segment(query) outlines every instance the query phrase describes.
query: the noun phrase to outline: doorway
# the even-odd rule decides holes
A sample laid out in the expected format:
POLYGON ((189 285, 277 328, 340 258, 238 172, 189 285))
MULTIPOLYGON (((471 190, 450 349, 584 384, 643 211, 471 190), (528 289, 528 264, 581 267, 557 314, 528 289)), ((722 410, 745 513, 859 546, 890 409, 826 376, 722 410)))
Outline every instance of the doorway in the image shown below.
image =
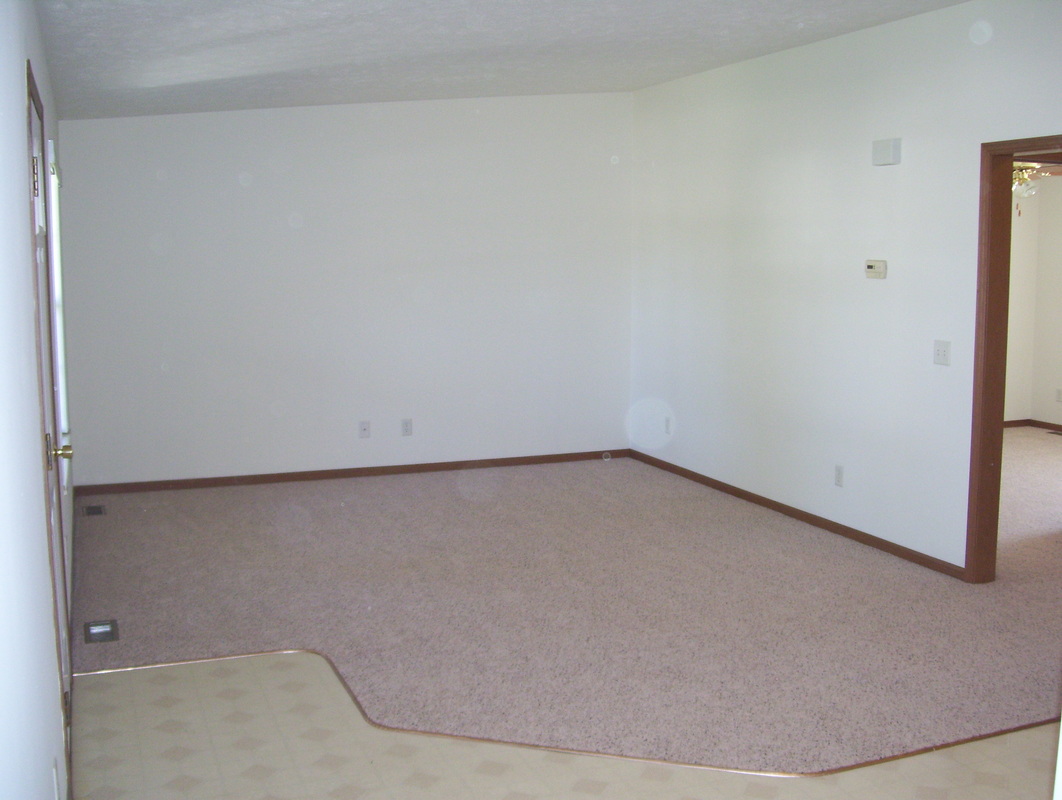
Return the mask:
POLYGON ((1062 135, 982 144, 979 238, 971 452, 966 556, 963 579, 974 584, 994 581, 996 568, 1006 375, 1007 330, 1008 326, 1013 165, 1015 160, 1035 160, 1037 156, 1052 157, 1062 154, 1062 135))

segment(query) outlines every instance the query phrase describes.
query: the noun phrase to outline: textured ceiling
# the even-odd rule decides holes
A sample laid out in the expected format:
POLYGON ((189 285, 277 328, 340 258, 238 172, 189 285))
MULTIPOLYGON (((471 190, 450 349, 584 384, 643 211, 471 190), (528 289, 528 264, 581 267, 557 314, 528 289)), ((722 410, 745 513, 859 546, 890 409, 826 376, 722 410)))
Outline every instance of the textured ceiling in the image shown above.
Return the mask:
POLYGON ((632 90, 954 4, 958 0, 36 0, 60 117, 65 119, 377 101, 632 90))

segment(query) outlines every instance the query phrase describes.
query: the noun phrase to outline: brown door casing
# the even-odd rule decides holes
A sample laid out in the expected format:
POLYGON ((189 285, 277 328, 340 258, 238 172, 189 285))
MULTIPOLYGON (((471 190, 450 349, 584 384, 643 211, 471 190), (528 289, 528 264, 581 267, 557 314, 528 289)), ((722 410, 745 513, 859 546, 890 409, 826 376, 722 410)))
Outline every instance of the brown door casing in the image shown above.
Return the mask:
POLYGON ((1056 157, 1062 150, 1062 135, 982 144, 981 155, 980 217, 973 396, 973 411, 966 556, 963 580, 974 583, 990 582, 995 579, 1003 433, 1009 300, 1011 214, 1013 161, 1025 159, 1035 161, 1037 154, 1051 153, 1056 157))

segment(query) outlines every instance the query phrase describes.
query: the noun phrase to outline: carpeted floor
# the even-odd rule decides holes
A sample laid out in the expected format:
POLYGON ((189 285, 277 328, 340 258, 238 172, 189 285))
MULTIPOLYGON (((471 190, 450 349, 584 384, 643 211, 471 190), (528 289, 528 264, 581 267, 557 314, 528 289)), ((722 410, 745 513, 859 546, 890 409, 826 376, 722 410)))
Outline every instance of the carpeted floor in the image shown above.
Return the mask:
POLYGON ((119 642, 74 646, 77 671, 293 648, 315 649, 331 657, 371 718, 388 726, 749 770, 804 773, 835 769, 1052 718, 1059 711, 1062 534, 1062 438, 1037 429, 1008 430, 999 580, 987 586, 970 586, 628 459, 261 486, 84 497, 80 504, 104 504, 106 516, 79 516, 75 552, 74 630, 89 620, 118 618, 119 642))

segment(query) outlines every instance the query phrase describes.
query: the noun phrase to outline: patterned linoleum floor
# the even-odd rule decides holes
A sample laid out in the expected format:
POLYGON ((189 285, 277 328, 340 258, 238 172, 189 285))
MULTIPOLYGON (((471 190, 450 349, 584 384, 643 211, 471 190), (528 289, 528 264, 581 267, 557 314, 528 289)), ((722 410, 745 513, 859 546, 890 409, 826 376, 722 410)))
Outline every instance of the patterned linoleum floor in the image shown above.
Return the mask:
POLYGON ((1057 723, 821 777, 771 777, 481 742, 382 729, 367 723, 326 659, 311 653, 282 653, 77 676, 74 684, 73 779, 75 800, 451 800, 720 800, 734 798, 758 800, 1050 800, 1059 732, 1057 723))

